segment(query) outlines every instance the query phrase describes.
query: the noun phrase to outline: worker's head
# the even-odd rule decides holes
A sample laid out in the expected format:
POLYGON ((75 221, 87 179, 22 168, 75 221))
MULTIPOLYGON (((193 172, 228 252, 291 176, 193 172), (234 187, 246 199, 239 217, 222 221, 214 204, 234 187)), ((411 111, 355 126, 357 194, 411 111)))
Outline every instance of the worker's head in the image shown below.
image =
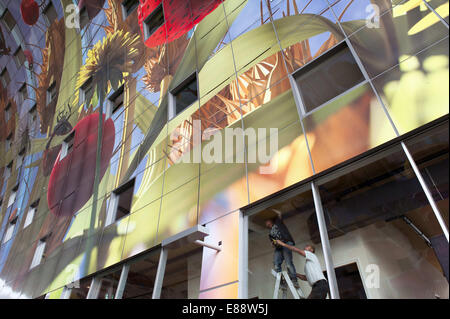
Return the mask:
POLYGON ((271 229, 275 223, 275 218, 269 218, 271 219, 266 219, 265 222, 265 226, 270 229, 271 229))
POLYGON ((305 246, 304 250, 314 253, 315 253, 315 247, 312 245, 308 245, 306 246, 305 246))

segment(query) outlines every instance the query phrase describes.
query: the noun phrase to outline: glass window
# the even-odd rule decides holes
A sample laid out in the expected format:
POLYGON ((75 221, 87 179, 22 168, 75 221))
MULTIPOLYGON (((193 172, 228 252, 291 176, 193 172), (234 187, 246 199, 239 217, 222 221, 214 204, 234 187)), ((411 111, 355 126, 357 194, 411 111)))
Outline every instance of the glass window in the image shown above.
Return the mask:
POLYGON ((124 100, 124 87, 122 84, 122 86, 113 93, 112 93, 108 99, 108 101, 106 113, 106 118, 109 118, 123 106, 124 100))
POLYGON ((8 227, 5 234, 3 241, 3 243, 5 243, 9 241, 11 239, 14 232, 15 226, 17 221, 17 217, 16 217, 11 221, 9 222, 8 227))
POLYGON ((32 260, 30 268, 31 269, 39 265, 44 257, 45 250, 46 244, 46 238, 44 237, 45 238, 41 238, 38 243, 32 260))
POLYGON ((33 124, 36 120, 37 118, 36 103, 29 111, 30 116, 31 118, 31 122, 33 122, 33 124))
POLYGON ((7 8, 4 12, 2 17, 1 18, 4 22, 9 30, 9 31, 13 31, 12 30, 16 24, 16 22, 14 18, 7 8))
POLYGON ((115 294, 117 289, 121 274, 122 268, 119 269, 119 270, 103 275, 102 274, 100 278, 98 278, 99 282, 99 289, 98 294, 95 299, 113 299, 115 298, 115 294))
POLYGON ((89 22, 89 17, 88 12, 85 5, 83 5, 79 12, 80 22, 80 30, 82 30, 89 22))
POLYGON ((23 148, 19 153, 17 158, 16 165, 16 169, 17 169, 23 164, 23 160, 25 155, 25 148, 23 148))
POLYGON ((5 122, 7 123, 11 117, 11 104, 8 104, 5 109, 5 122))
POLYGON ((28 97, 26 84, 24 84, 19 90, 19 105, 23 104, 26 100, 28 97))
POLYGON ((19 46, 14 54, 15 62, 16 62, 16 66, 19 68, 24 64, 25 60, 26 59, 24 54, 22 48, 19 46))
POLYGON ((31 204, 26 217, 24 224, 24 228, 28 227, 32 222, 33 220, 39 204, 39 200, 38 200, 31 204))
POLYGON ((163 8, 162 4, 160 4, 144 21, 144 39, 146 40, 157 30, 165 23, 163 8))
POLYGON ((130 214, 133 198, 135 179, 131 180, 122 186, 111 193, 111 198, 109 206, 108 214, 106 222, 106 226, 107 226, 124 217, 130 214))
POLYGON ((449 194, 449 138, 448 134, 449 130, 448 120, 430 130, 425 132, 406 141, 407 146, 420 170, 422 175, 426 182, 441 213, 448 229, 449 221, 449 202, 448 198, 449 194))
MULTIPOLYGON (((94 92, 93 93, 92 82, 92 78, 89 78, 81 87, 79 90, 79 103, 80 105, 86 102, 91 99, 94 92)), ((90 106, 85 106, 88 107, 90 106)))
POLYGON ((5 180, 9 178, 11 174, 13 165, 13 161, 11 161, 6 167, 4 174, 5 180))
POLYGON ((329 51, 300 69, 294 74, 303 102, 306 112, 310 112, 317 107, 332 99, 350 89, 356 85, 364 81, 364 77, 351 52, 344 41, 329 51))
MULTIPOLYGON (((249 216, 248 245, 249 258, 248 263, 248 280, 249 284, 248 297, 263 299, 276 297, 280 299, 308 298, 312 291, 312 285, 320 280, 326 280, 322 272, 326 269, 324 261, 312 192, 309 184, 291 192, 290 196, 283 194, 269 203, 262 203, 258 212, 249 216), (313 259, 316 267, 316 273, 308 273, 306 254, 308 254, 308 260, 313 259), (277 277, 280 272, 279 290, 276 289, 277 277), (282 247, 277 240, 287 245, 282 247)), ((323 281, 324 288, 319 297, 325 299, 328 295, 328 283, 323 281)))
POLYGON ((87 296, 91 285, 92 279, 93 278, 85 278, 80 280, 80 281, 73 284, 73 287, 69 287, 68 290, 70 290, 70 294, 67 299, 86 299, 87 296))
POLYGON ((16 185, 11 191, 11 193, 9 199, 7 208, 8 207, 9 207, 13 205, 16 199, 17 193, 19 186, 20 185, 16 185))
MULTIPOLYGON (((318 181, 331 248, 334 265, 345 265, 356 261, 361 272, 365 290, 369 299, 421 299, 448 298, 448 283, 444 276, 444 271, 433 248, 432 238, 443 234, 426 197, 401 147, 397 145, 369 156, 340 169, 318 181)), ((336 271, 338 286, 342 284, 346 273, 336 271)), ((356 288, 361 284, 354 280, 352 284, 356 288)), ((349 289, 347 284, 342 288, 349 289)))
POLYGON ((123 14, 124 19, 125 19, 138 8, 139 4, 139 1, 137 0, 126 0, 122 2, 122 6, 123 14))
POLYGON ((197 78, 195 73, 188 78, 177 88, 171 92, 175 104, 174 115, 175 116, 180 113, 188 107, 198 99, 197 84, 197 78))
POLYGON ((63 142, 63 144, 61 150, 60 160, 61 160, 67 156, 72 150, 74 145, 75 133, 75 131, 73 131, 63 142))
POLYGON ((5 145, 6 151, 7 152, 11 149, 12 145, 12 133, 10 133, 7 138, 6 141, 5 145))
POLYGON ((53 102, 56 97, 57 92, 56 89, 56 84, 54 81, 50 86, 47 91, 47 105, 48 105, 53 102))
POLYGON ((153 290, 160 256, 160 250, 156 250, 137 258, 131 262, 122 299, 152 299, 153 290))
POLYGON ((2 81, 3 87, 7 87, 9 85, 10 81, 10 77, 8 72, 6 68, 4 68, 2 72, 0 74, 0 80, 2 81))
POLYGON ((192 244, 189 244, 183 247, 169 250, 167 260, 160 299, 198 299, 199 295, 203 247, 192 244))

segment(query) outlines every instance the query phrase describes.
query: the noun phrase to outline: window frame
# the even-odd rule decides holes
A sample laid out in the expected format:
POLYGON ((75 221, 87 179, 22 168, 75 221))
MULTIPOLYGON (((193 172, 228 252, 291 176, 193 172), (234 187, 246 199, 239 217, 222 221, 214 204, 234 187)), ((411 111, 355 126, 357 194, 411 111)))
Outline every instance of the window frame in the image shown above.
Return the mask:
POLYGON ((8 208, 14 205, 15 202, 17 197, 17 193, 19 188, 19 184, 15 184, 17 185, 13 187, 9 196, 7 208, 8 208))
POLYGON ((5 124, 8 123, 11 118, 11 103, 8 103, 4 110, 5 116, 5 124))
POLYGON ((6 65, 0 73, 0 80, 5 88, 8 87, 11 81, 11 78, 7 69, 6 67, 6 65))
POLYGON ((108 209, 105 223, 105 227, 112 225, 126 216, 131 214, 131 207, 132 201, 130 204, 130 209, 129 213, 117 219, 118 207, 119 203, 121 194, 131 189, 134 194, 134 191, 136 179, 137 178, 133 178, 123 184, 119 187, 112 191, 110 197, 110 201, 108 209))
POLYGON ((162 2, 144 19, 143 24, 143 30, 144 42, 148 40, 152 35, 153 34, 166 23, 163 3, 162 2), (163 13, 162 14, 163 23, 161 24, 156 28, 156 24, 152 26, 151 22, 159 13, 163 13))
POLYGON ((5 142, 6 151, 7 153, 10 149, 11 151, 12 145, 12 133, 10 133, 7 137, 5 141, 6 143, 5 142))
POLYGON ((122 107, 124 108, 125 98, 125 89, 124 85, 121 85, 118 89, 111 93, 107 99, 107 102, 105 115, 105 119, 111 118, 114 113, 119 109, 122 107), (117 104, 117 99, 122 96, 122 100, 118 103, 117 104))
POLYGON ((34 217, 37 211, 37 209, 39 205, 40 199, 38 199, 32 203, 29 208, 27 212, 27 214, 24 221, 23 229, 27 228, 30 224, 31 225, 34 219, 34 217))
POLYGON ((60 157, 59 159, 60 161, 70 154, 74 147, 75 137, 75 130, 72 131, 72 132, 68 134, 68 135, 63 141, 63 143, 61 149, 60 157))
POLYGON ((364 73, 358 61, 346 40, 342 40, 328 50, 294 71, 290 75, 291 85, 294 89, 294 95, 298 101, 302 117, 305 117, 321 108, 327 104, 356 88, 368 82, 364 77, 364 73), (353 59, 358 69, 361 74, 362 80, 338 94, 332 98, 325 101, 319 105, 317 105, 311 109, 306 105, 301 87, 297 81, 299 77, 315 69, 320 68, 321 64, 325 63, 341 52, 347 50, 353 59))
POLYGON ((121 2, 121 6, 122 10, 123 20, 125 20, 131 15, 132 15, 134 11, 136 11, 139 6, 139 0, 125 0, 121 2))
POLYGON ((18 220, 18 216, 17 216, 12 219, 12 220, 8 222, 8 226, 6 230, 5 235, 3 239, 3 244, 4 244, 11 240, 13 236, 16 225, 18 220))
MULTIPOLYGON (((51 104, 53 102, 54 98, 52 93, 54 89, 56 91, 56 81, 53 81, 49 86, 46 92, 46 104, 47 106, 51 104)), ((55 92, 55 96, 57 93, 57 92, 55 92)))
POLYGON ((172 120, 172 119, 177 117, 177 116, 185 111, 189 106, 185 107, 184 109, 179 112, 177 112, 177 95, 187 88, 191 83, 195 81, 197 89, 197 99, 189 105, 199 100, 198 79, 197 69, 196 71, 191 74, 185 78, 182 82, 173 89, 169 91, 168 116, 168 121, 172 120))
POLYGON ((36 247, 35 254, 34 252, 33 258, 30 265, 30 270, 42 264, 42 260, 45 259, 46 246, 49 235, 48 235, 39 239, 38 244, 36 247))
POLYGON ((92 83, 92 76, 85 81, 79 89, 79 103, 78 103, 80 106, 86 102, 86 92, 87 92, 90 90, 88 89, 93 90, 92 83))

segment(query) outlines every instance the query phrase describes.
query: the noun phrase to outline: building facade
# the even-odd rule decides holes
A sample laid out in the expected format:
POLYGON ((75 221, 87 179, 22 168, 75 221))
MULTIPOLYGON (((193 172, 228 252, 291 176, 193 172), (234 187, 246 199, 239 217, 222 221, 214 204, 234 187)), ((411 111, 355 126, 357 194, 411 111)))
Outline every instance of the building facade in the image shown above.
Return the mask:
MULTIPOLYGON (((449 1, 440 0, 314 0, 310 1, 292 0, 0 0, 0 298, 274 298, 278 294, 273 262, 274 250, 264 223, 280 213, 298 248, 313 245, 330 289, 329 298, 448 298, 448 225, 449 1)), ((294 298, 308 295, 312 287, 301 280, 299 292, 281 289, 279 297, 294 298)), ((298 273, 303 273, 305 258, 295 254, 293 261, 298 273)))

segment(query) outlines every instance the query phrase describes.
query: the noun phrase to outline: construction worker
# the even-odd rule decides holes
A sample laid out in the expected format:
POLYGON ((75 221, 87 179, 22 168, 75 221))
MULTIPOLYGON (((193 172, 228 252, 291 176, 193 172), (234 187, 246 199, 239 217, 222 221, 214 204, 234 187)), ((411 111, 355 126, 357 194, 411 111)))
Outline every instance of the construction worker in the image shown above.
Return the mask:
POLYGON ((277 210, 272 209, 277 215, 277 217, 271 219, 267 219, 265 222, 266 227, 270 230, 269 237, 274 248, 274 257, 273 261, 275 270, 277 272, 282 272, 282 265, 283 261, 286 261, 286 265, 288 272, 290 278, 296 288, 300 288, 296 274, 296 270, 292 258, 292 252, 288 249, 276 244, 276 240, 282 242, 291 246, 296 245, 288 229, 282 220, 281 212, 277 210))
POLYGON ((306 258, 305 267, 304 269, 305 275, 299 274, 295 274, 298 278, 309 283, 312 288, 310 295, 309 294, 308 299, 326 299, 329 289, 328 283, 322 271, 321 266, 315 253, 315 247, 311 245, 305 246, 304 250, 299 249, 280 240, 276 240, 276 244, 284 248, 297 253, 301 255, 306 258))

